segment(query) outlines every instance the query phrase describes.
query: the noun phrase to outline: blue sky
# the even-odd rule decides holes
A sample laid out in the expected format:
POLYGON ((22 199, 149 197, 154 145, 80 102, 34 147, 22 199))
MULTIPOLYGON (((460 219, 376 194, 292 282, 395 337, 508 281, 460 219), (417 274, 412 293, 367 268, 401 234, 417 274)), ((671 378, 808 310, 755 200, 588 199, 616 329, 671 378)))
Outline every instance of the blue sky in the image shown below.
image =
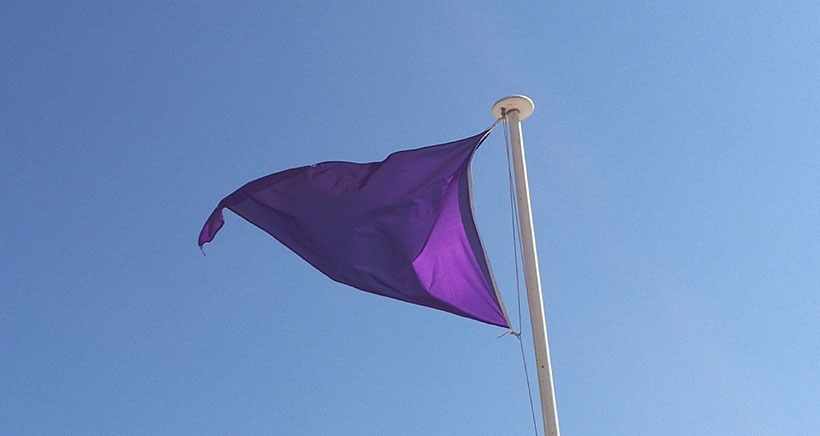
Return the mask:
MULTIPOLYGON (((496 327, 349 289, 326 278, 256 228, 232 214, 204 258, 196 247, 196 233, 218 200, 248 180, 283 169, 327 160, 376 161, 393 151, 468 137, 491 124, 490 106, 506 94, 523 93, 535 100, 536 110, 523 124, 560 423, 564 434, 815 435, 820 431, 820 320, 820 194, 820 81, 820 8, 810 2, 633 2, 616 6, 605 2, 388 2, 176 3, 72 2, 49 5, 11 1, 0 12, 0 196, 6 204, 0 218, 0 434, 298 435, 333 434, 450 435, 533 434, 518 342, 496 327)), ((502 132, 497 128, 473 160, 476 218, 506 305, 517 323, 515 281, 502 132)))

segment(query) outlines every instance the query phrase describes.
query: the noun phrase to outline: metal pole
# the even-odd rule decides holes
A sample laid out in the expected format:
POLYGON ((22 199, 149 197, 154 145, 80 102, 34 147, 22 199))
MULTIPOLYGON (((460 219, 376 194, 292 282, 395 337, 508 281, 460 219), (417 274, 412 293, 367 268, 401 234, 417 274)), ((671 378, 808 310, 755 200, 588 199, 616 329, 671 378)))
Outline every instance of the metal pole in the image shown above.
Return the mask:
POLYGON ((533 226, 520 120, 530 115, 534 108, 532 101, 526 96, 510 96, 497 101, 493 107, 493 112, 496 117, 505 116, 508 123, 517 202, 523 265, 537 370, 537 374, 544 431, 547 436, 559 436, 559 429, 555 399, 543 302, 533 226))

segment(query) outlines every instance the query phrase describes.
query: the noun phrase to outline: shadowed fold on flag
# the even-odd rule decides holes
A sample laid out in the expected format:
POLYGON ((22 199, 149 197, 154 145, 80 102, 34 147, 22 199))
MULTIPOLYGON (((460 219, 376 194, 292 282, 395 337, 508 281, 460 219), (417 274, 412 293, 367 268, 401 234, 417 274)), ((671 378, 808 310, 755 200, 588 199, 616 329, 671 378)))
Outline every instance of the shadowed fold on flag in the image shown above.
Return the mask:
POLYGON ((251 181, 221 200, 202 228, 198 241, 200 247, 212 240, 224 223, 222 209, 227 208, 271 235, 331 279, 368 292, 434 308, 494 325, 509 327, 472 214, 469 164, 474 153, 490 132, 491 128, 475 136, 443 144, 392 153, 384 161, 371 163, 328 162, 286 170, 251 181))

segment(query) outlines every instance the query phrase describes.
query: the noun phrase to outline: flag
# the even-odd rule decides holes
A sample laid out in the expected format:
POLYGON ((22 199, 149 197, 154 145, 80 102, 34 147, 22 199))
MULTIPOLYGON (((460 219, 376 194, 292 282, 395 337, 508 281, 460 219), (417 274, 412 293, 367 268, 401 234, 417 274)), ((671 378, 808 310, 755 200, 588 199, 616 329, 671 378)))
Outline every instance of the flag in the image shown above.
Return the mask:
POLYGON ((200 248, 212 240, 224 223, 222 209, 227 208, 271 235, 331 279, 368 292, 437 309, 498 326, 509 327, 472 214, 469 164, 473 154, 490 132, 491 128, 475 136, 443 144, 392 153, 382 161, 370 163, 328 162, 281 171, 250 182, 221 200, 202 228, 198 241, 200 248))

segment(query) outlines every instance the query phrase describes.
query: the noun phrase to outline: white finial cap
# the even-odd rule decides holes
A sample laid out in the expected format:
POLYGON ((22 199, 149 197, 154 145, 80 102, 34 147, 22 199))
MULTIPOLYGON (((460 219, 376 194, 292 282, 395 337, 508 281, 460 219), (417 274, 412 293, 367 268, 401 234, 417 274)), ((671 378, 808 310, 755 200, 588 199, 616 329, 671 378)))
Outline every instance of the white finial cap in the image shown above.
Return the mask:
POLYGON ((504 111, 508 112, 516 109, 519 113, 519 120, 522 120, 531 115, 534 109, 534 104, 531 99, 523 95, 510 95, 499 100, 492 106, 492 113, 495 119, 501 118, 504 111))

